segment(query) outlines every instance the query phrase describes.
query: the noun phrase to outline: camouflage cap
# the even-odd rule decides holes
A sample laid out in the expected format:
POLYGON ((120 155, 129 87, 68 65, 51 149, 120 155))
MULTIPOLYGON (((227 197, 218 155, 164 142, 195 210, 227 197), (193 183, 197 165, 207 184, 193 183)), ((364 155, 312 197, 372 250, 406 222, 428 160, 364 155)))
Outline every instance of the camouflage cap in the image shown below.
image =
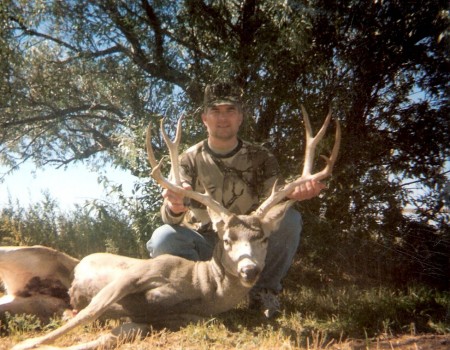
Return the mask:
POLYGON ((207 85, 205 89, 204 100, 204 107, 210 107, 219 105, 230 104, 234 104, 241 105, 242 101, 241 100, 242 90, 237 86, 233 85, 230 83, 217 83, 215 84, 207 85))

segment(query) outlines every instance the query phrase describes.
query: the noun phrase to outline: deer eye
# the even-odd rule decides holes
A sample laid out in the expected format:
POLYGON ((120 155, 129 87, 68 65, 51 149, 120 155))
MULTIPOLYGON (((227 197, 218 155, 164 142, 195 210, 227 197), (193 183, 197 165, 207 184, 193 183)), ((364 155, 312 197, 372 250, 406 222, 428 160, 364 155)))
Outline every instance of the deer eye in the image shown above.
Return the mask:
POLYGON ((231 240, 229 239, 223 239, 223 242, 225 246, 230 246, 231 244, 231 240))

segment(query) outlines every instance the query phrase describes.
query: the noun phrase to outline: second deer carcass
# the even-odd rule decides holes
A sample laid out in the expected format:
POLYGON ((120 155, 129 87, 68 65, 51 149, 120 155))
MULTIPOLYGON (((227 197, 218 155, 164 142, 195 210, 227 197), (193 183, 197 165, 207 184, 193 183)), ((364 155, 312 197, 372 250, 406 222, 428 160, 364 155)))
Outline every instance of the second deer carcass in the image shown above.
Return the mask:
MULTIPOLYGON (((130 333, 146 332, 149 325, 160 324, 174 324, 184 321, 196 320, 226 311, 234 307, 245 297, 257 280, 263 268, 266 255, 268 237, 277 227, 286 210, 294 202, 285 200, 286 196, 298 185, 311 179, 320 180, 330 175, 338 153, 341 133, 339 123, 336 123, 335 142, 330 157, 323 157, 327 163, 322 171, 311 175, 311 171, 316 145, 323 137, 331 118, 331 112, 327 117, 324 124, 316 136, 313 136, 307 113, 303 111, 306 130, 306 139, 305 162, 302 175, 292 182, 275 189, 256 211, 248 215, 236 215, 230 212, 206 193, 199 193, 183 188, 178 181, 172 182, 163 176, 152 149, 150 125, 147 131, 147 151, 153 178, 163 187, 182 194, 203 204, 209 209, 213 224, 219 238, 211 260, 194 262, 175 256, 163 255, 153 259, 143 260, 108 254, 93 254, 83 259, 75 269, 75 275, 70 291, 72 305, 82 310, 64 325, 40 337, 27 340, 14 346, 14 350, 35 348, 42 344, 47 344, 74 328, 95 320, 101 316, 114 317, 128 317, 131 322, 87 344, 79 345, 79 349, 113 346, 117 343, 118 335, 126 336, 130 333)), ((170 140, 161 126, 162 133, 170 151, 173 175, 178 173, 178 148, 181 132, 181 121, 180 119, 174 143, 170 140)))
POLYGON ((32 314, 45 324, 53 317, 61 317, 64 311, 70 308, 69 297, 67 293, 73 278, 73 271, 79 260, 50 248, 39 246, 26 247, 22 246, 1 246, 0 251, 0 281, 6 294, 0 298, 0 322, 2 326, 6 323, 6 312, 11 315, 32 314))

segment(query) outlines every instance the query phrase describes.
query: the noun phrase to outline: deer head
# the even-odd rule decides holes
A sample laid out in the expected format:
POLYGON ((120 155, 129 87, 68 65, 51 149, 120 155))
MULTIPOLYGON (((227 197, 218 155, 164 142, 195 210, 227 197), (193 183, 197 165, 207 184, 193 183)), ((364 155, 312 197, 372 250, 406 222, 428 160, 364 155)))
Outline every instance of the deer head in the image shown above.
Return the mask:
POLYGON ((253 286, 264 266, 267 249, 268 238, 272 232, 276 231, 285 212, 294 201, 285 199, 296 187, 309 180, 321 180, 330 175, 338 153, 341 134, 339 122, 336 120, 336 129, 335 142, 330 157, 321 156, 326 160, 326 165, 323 170, 315 174, 311 174, 315 148, 324 135, 331 118, 331 112, 329 112, 325 121, 318 133, 314 138, 308 115, 302 105, 306 132, 305 160, 302 175, 293 181, 281 187, 274 186, 271 195, 261 204, 259 208, 249 215, 235 215, 215 200, 208 192, 202 193, 186 189, 181 186, 178 156, 179 145, 181 138, 181 127, 182 117, 178 121, 176 135, 174 141, 170 139, 164 129, 163 119, 161 123, 161 132, 169 151, 172 166, 170 180, 162 175, 161 168, 161 162, 156 161, 151 142, 151 123, 147 129, 146 142, 148 159, 152 169, 151 175, 160 186, 202 203, 208 210, 213 226, 221 241, 216 248, 221 260, 220 264, 228 273, 238 277, 243 285, 249 287, 253 286))
POLYGON ((225 216, 219 215, 212 211, 209 212, 213 225, 214 229, 218 234, 221 242, 215 249, 221 251, 221 265, 228 273, 237 277, 244 286, 251 287, 255 284, 261 272, 264 267, 267 249, 269 235, 277 229, 282 218, 287 208, 287 203, 272 207, 264 217, 260 218, 253 214, 249 215, 240 215, 230 214, 225 216))

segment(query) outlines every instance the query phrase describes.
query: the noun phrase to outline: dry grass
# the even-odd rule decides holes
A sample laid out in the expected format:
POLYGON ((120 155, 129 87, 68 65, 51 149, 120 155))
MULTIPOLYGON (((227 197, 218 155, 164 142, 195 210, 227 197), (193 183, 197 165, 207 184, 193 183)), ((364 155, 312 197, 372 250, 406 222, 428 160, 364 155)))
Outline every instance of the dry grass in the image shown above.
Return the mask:
MULTIPOLYGON (((154 330, 144 338, 135 340, 129 343, 119 342, 117 349, 124 350, 176 349, 183 350, 243 349, 248 350, 259 349, 264 350, 277 349, 320 350, 448 350, 450 346, 450 334, 442 335, 433 334, 417 335, 412 334, 397 336, 386 334, 371 338, 353 339, 329 336, 326 330, 312 329, 310 324, 312 320, 306 319, 299 313, 284 314, 274 320, 265 320, 256 312, 247 310, 246 305, 242 304, 237 308, 218 317, 194 324, 190 324, 176 331, 164 329, 160 330, 154 330)), ((113 328, 118 325, 118 321, 110 321, 101 326, 98 322, 74 330, 57 341, 55 345, 63 347, 93 340, 103 333, 109 332, 113 328)), ((8 337, 0 337, 0 349, 8 349, 19 341, 43 334, 43 331, 17 330, 8 337)))
MULTIPOLYGON (((219 320, 211 320, 195 325, 190 325, 177 331, 162 330, 154 331, 144 339, 137 339, 129 343, 118 344, 117 350, 139 350, 162 349, 187 350, 212 350, 216 349, 225 350, 237 349, 254 350, 284 349, 313 350, 421 350, 448 350, 450 346, 450 335, 434 335, 430 334, 418 336, 405 335, 386 339, 382 337, 377 339, 341 340, 330 339, 321 332, 312 332, 301 339, 301 345, 281 328, 275 329, 269 325, 258 327, 254 330, 246 329, 231 331, 219 320)), ((54 344, 58 346, 65 346, 77 344, 95 339, 98 335, 111 329, 111 325, 102 328, 97 325, 76 330, 68 334, 54 344)), ((0 338, 0 349, 8 349, 17 342, 41 334, 35 332, 0 338)))

